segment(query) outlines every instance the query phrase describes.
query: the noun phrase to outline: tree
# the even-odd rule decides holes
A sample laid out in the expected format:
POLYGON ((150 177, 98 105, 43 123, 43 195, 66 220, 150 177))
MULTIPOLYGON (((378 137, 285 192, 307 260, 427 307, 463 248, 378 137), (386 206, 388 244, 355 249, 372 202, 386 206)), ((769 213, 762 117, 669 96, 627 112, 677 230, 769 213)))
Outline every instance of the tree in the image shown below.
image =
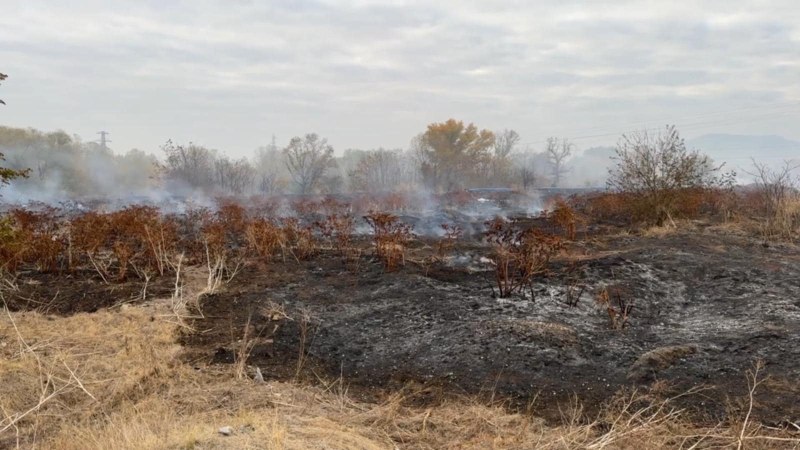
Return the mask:
POLYGON ((480 130, 473 124, 466 125, 461 121, 450 119, 446 122, 429 124, 425 132, 412 145, 416 146, 416 151, 423 179, 430 188, 437 190, 451 190, 477 180, 488 165, 491 159, 489 150, 495 143, 495 134, 488 130, 480 130))
POLYGON ((574 146, 567 138, 559 139, 551 137, 547 139, 545 151, 548 161, 551 167, 552 181, 552 187, 559 187, 560 185, 562 176, 570 171, 565 166, 565 162, 572 154, 574 146))
POLYGON ((243 158, 238 160, 232 161, 227 157, 222 157, 215 160, 214 164, 215 180, 215 184, 221 189, 233 194, 241 194, 245 192, 252 186, 255 175, 255 171, 248 161, 243 158))
POLYGON ((510 156, 514 151, 520 140, 519 134, 513 130, 506 129, 495 134, 494 151, 494 157, 492 163, 492 177, 495 182, 505 182, 509 180, 511 173, 511 165, 510 156))
POLYGON ((254 155, 253 164, 255 172, 255 178, 258 191, 264 194, 274 194, 280 192, 282 185, 286 182, 280 169, 285 169, 281 162, 283 159, 282 150, 277 147, 274 135, 270 144, 257 148, 254 155))
POLYGON ((353 170, 348 173, 350 180, 351 187, 356 190, 376 192, 392 190, 408 180, 401 150, 386 150, 382 148, 365 152, 361 157, 353 170))
MULTIPOLYGON (((4 81, 8 76, 6 74, 0 73, 0 81, 4 81)), ((1 98, 0 100, 0 104, 6 105, 5 104, 5 103, 1 98)))
POLYGON ((642 131, 622 136, 616 148, 615 165, 609 168, 608 186, 617 191, 634 194, 634 200, 640 203, 639 213, 660 225, 667 219, 671 219, 676 203, 680 199, 681 191, 690 188, 701 188, 717 186, 730 179, 732 175, 717 176, 721 166, 715 168, 710 158, 696 150, 688 150, 674 125, 669 125, 661 132, 654 134, 642 131))
POLYGON ((167 176, 174 179, 186 183, 189 187, 210 190, 214 184, 214 165, 216 158, 216 152, 201 146, 191 143, 187 146, 180 145, 176 145, 170 140, 161 147, 166 155, 166 166, 167 176))
MULTIPOLYGON (((25 169, 19 170, 0 166, 0 186, 8 184, 12 180, 18 178, 27 178, 29 173, 30 173, 30 169, 25 169)), ((0 72, 0 81, 7 79, 7 75, 0 72)), ((5 161, 5 155, 0 151, 0 162, 5 161)), ((0 104, 5 105, 5 102, 0 98, 0 104)))
POLYGON ((311 193, 318 185, 328 168, 334 165, 333 155, 334 151, 325 138, 320 138, 316 133, 306 134, 304 138, 296 137, 292 138, 287 147, 283 150, 286 166, 293 180, 297 186, 299 193, 304 194, 311 193))
POLYGON ((506 159, 514 150, 520 139, 519 134, 513 130, 506 129, 495 134, 494 149, 494 157, 500 159, 506 159))

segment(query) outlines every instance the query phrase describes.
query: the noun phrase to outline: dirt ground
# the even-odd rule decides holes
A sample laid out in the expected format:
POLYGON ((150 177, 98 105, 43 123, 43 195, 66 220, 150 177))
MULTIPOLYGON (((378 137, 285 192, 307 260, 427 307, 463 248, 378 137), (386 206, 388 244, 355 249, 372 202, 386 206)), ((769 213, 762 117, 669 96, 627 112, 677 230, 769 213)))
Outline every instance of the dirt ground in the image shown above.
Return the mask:
POLYGON ((128 303, 139 303, 147 299, 169 297, 173 291, 175 280, 168 277, 153 278, 149 281, 131 280, 125 282, 105 281, 95 272, 82 270, 60 273, 44 273, 33 271, 18 273, 12 282, 14 289, 4 289, 5 300, 10 311, 20 311, 35 310, 44 314, 67 315, 83 312, 91 313, 103 308, 108 308, 128 303))
POLYGON ((697 419, 715 423, 743 409, 747 391, 745 372, 761 359, 769 378, 758 390, 754 415, 766 424, 780 426, 800 420, 800 250, 789 244, 764 246, 758 240, 710 229, 647 235, 621 235, 593 238, 574 245, 554 263, 550 274, 537 280, 530 292, 504 299, 494 296, 492 272, 481 256, 486 252, 476 243, 461 244, 444 263, 412 257, 432 253, 432 243, 417 243, 404 267, 386 274, 378 261, 365 257, 357 267, 333 253, 323 253, 305 262, 277 260, 266 264, 250 264, 221 292, 200 299, 201 318, 192 322, 193 332, 183 334, 184 359, 197 368, 233 363, 247 324, 253 345, 248 361, 267 377, 282 379, 296 377, 301 348, 305 348, 302 376, 342 377, 355 395, 367 398, 412 382, 439 387, 448 392, 493 395, 509 399, 514 407, 531 406, 544 418, 558 420, 564 405, 577 398, 590 412, 623 388, 653 386, 676 393, 702 386, 702 392, 681 400, 697 419), (595 299, 605 289, 613 300, 634 306, 623 330, 611 329, 608 310, 595 299))

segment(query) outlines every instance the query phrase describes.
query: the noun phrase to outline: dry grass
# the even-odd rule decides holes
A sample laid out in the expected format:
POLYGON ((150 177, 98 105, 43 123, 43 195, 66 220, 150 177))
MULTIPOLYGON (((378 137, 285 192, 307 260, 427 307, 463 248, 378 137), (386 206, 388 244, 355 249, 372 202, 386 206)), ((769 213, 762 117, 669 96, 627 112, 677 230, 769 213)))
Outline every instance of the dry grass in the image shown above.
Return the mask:
MULTIPOLYGON (((31 313, 4 313, 0 318, 0 402, 2 408, 0 448, 113 449, 230 449, 253 448, 282 449, 499 449, 536 448, 553 449, 620 448, 736 448, 741 441, 746 448, 800 448, 795 435, 762 428, 752 419, 709 427, 696 427, 667 399, 645 393, 621 394, 596 417, 587 417, 576 404, 564 411, 561 425, 548 425, 534 415, 509 412, 502 404, 488 404, 473 398, 443 398, 427 407, 418 407, 417 396, 430 397, 430 392, 413 388, 398 392, 378 404, 353 401, 341 380, 311 386, 270 381, 263 383, 232 376, 231 369, 205 369, 198 371, 180 362, 175 336, 178 325, 169 321, 170 301, 159 303, 61 318, 31 313), (226 425, 234 430, 231 436, 220 435, 217 430, 226 425)), ((757 386, 758 373, 751 373, 750 383, 757 386)))

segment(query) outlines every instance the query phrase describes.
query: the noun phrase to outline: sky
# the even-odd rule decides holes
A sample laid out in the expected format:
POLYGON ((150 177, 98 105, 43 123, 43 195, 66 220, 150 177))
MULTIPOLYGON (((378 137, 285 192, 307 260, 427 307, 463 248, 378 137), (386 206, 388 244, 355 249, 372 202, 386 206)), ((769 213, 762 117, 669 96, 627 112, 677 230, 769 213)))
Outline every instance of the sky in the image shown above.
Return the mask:
POLYGON ((111 147, 119 152, 134 148, 156 153, 166 140, 197 143, 243 157, 275 138, 280 147, 292 137, 315 131, 340 151, 349 148, 403 148, 430 123, 455 118, 490 130, 513 129, 520 133, 523 145, 540 149, 548 136, 570 137, 578 148, 614 144, 621 133, 674 123, 687 138, 708 133, 773 134, 800 141, 800 8, 795 0, 753 1, 730 0, 608 1, 345 1, 78 1, 3 0, 0 16, 0 72, 10 75, 0 88, 0 124, 49 130, 61 129, 93 141, 101 129, 110 132, 111 147))

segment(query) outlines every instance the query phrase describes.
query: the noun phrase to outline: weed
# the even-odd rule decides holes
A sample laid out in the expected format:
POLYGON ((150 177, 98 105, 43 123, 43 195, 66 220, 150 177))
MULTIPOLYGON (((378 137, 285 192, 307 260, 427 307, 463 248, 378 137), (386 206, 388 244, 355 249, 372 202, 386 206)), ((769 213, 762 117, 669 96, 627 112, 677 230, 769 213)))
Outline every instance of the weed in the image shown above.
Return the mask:
POLYGON ((606 286, 597 293, 596 300, 601 306, 605 307, 609 318, 609 324, 612 329, 623 331, 628 324, 629 319, 634 307, 633 299, 624 287, 618 285, 606 286))
POLYGON ((457 240, 463 235, 463 231, 461 227, 457 225, 452 225, 444 223, 440 225, 443 230, 444 234, 439 241, 437 248, 437 254, 438 258, 443 260, 449 252, 451 252, 455 246, 457 240))

